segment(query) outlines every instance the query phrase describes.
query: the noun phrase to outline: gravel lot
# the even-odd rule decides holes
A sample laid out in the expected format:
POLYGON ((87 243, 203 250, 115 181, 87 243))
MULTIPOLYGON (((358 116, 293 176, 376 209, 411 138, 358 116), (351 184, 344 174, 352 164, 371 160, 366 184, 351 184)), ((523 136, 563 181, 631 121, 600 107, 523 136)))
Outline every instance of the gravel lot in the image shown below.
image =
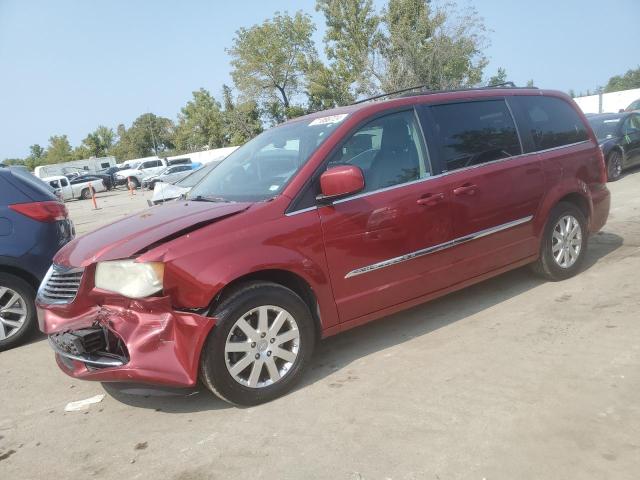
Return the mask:
MULTIPOLYGON (((637 479, 640 469, 640 294, 638 287, 640 264, 640 171, 610 185, 614 199, 610 219, 604 231, 591 239, 585 270, 572 280, 547 284, 521 269, 323 342, 303 383, 292 394, 264 406, 244 409, 232 408, 203 390, 184 397, 110 395, 100 384, 76 381, 59 372, 44 338, 0 355, 0 479, 79 478, 130 479, 454 479, 637 479), (105 399, 84 411, 64 413, 66 403, 106 393, 105 399)), ((132 211, 144 208, 150 192, 130 198, 126 192, 99 195, 99 211, 91 211, 91 202, 72 202, 68 204, 79 235, 132 211)))

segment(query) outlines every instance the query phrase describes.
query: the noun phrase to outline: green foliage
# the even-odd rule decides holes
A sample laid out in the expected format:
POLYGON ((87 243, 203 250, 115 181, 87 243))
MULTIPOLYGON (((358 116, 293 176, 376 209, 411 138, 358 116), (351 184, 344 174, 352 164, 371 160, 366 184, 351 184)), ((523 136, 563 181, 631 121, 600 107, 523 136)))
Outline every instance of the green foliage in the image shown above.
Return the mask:
POLYGON ((49 138, 49 145, 46 152, 46 164, 54 164, 69 161, 73 159, 72 152, 72 148, 66 135, 61 135, 59 136, 53 136, 49 138))
POLYGON ((2 163, 4 163, 6 165, 25 165, 25 161, 24 159, 16 158, 5 158, 2 163))
POLYGON ((531 79, 527 81, 526 86, 527 87, 532 88, 536 85, 534 85, 534 81, 535 80, 531 79))
MULTIPOLYGON (((107 156, 109 151, 115 145, 115 134, 113 130, 105 126, 100 126, 93 132, 88 134, 86 138, 82 142, 82 147, 77 148, 77 154, 80 159, 92 157, 102 157, 107 156)), ((74 152, 74 156, 76 156, 76 152, 74 152)))
POLYGON ((507 80, 507 76, 505 68, 499 67, 496 74, 489 78, 487 82, 487 86, 497 85, 505 83, 507 80))
POLYGON ((376 52, 383 37, 379 29, 381 20, 374 8, 372 0, 316 0, 316 9, 324 14, 326 25, 326 32, 324 38, 326 56, 332 62, 328 68, 320 65, 311 69, 312 76, 310 79, 309 94, 312 103, 320 105, 324 108, 352 102, 358 95, 374 93, 376 89, 373 76, 373 69, 376 52))
POLYGON ((260 118, 260 112, 257 103, 253 101, 238 102, 234 99, 232 91, 227 85, 223 85, 223 96, 224 112, 223 112, 225 139, 225 145, 241 145, 263 131, 262 124, 260 118))
POLYGON ((385 29, 381 48, 382 66, 377 72, 382 91, 391 91, 424 84, 431 89, 445 89, 478 85, 487 62, 482 50, 485 42, 483 21, 473 9, 457 11, 454 4, 447 4, 435 9, 431 3, 424 0, 389 0, 388 5, 383 11, 382 16, 385 29))
POLYGON ((208 148, 218 148, 226 145, 224 130, 224 120, 220 105, 207 90, 202 88, 193 92, 193 98, 181 110, 175 136, 175 145, 178 150, 187 152, 196 151, 208 148))
POLYGON ((640 88, 640 67, 628 70, 624 75, 617 75, 610 78, 603 91, 607 93, 636 88, 640 88))
POLYGON ((267 113, 276 117, 288 116, 288 110, 292 103, 301 93, 308 67, 317 54, 311 37, 315 29, 310 16, 299 11, 293 17, 285 13, 276 13, 273 18, 249 28, 239 28, 233 41, 233 45, 228 51, 233 69, 231 75, 238 90, 248 99, 253 99, 263 104, 267 113), (281 104, 282 109, 276 109, 272 104, 277 101, 281 104))
POLYGON ((152 113, 145 113, 136 118, 129 129, 126 129, 124 125, 119 125, 117 129, 119 140, 117 144, 111 149, 111 153, 119 160, 125 160, 150 156, 157 155, 167 150, 172 150, 174 147, 174 133, 175 127, 172 121, 168 118, 157 116, 152 113))

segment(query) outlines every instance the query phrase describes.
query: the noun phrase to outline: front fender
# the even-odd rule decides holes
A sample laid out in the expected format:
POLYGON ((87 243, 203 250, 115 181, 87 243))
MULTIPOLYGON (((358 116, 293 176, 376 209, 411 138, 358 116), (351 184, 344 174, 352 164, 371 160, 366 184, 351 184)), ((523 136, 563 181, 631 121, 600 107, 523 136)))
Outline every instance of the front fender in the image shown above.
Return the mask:
POLYGON ((139 261, 161 261, 165 263, 164 292, 172 298, 173 304, 180 308, 206 308, 221 290, 235 280, 250 274, 266 270, 280 270, 292 273, 303 279, 311 288, 319 304, 323 329, 336 325, 338 321, 338 315, 330 285, 319 218, 316 210, 293 216, 279 216, 271 220, 254 221, 251 215, 232 217, 208 226, 162 245, 142 255, 139 261))

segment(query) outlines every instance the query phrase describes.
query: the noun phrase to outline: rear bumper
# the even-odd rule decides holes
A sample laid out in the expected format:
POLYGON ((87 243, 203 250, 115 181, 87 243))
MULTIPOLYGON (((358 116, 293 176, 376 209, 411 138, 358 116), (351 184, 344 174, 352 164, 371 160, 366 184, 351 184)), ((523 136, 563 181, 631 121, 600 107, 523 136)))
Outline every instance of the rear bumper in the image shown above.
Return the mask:
POLYGON ((167 297, 132 302, 127 307, 112 305, 95 306, 73 315, 67 315, 63 312, 57 313, 58 308, 54 305, 38 305, 38 316, 40 329, 49 335, 100 326, 106 329, 123 343, 126 355, 117 355, 108 352, 70 353, 59 347, 55 340, 50 341, 55 353, 57 363, 62 371, 73 378, 106 382, 133 382, 181 387, 191 387, 197 383, 200 353, 206 337, 215 323, 215 319, 192 313, 173 310, 167 297))
POLYGON ((591 191, 592 209, 593 207, 589 228, 590 233, 595 233, 602 229, 606 223, 609 215, 611 198, 610 192, 606 186, 606 183, 599 188, 591 191))

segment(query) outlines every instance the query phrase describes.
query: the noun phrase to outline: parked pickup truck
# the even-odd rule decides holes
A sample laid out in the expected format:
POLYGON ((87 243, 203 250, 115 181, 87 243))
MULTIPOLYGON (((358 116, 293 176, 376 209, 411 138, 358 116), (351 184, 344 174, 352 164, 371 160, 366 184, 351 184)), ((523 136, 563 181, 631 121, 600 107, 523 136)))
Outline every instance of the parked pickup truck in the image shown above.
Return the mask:
POLYGON ((90 184, 92 186, 95 192, 102 192, 107 190, 102 180, 97 178, 93 180, 74 179, 70 180, 62 175, 43 178, 43 180, 60 193, 60 197, 64 200, 77 199, 87 199, 91 198, 91 192, 89 186, 90 184))
POLYGON ((157 174, 166 169, 168 165, 165 159, 155 159, 142 162, 134 168, 122 170, 116 173, 116 184, 126 184, 128 180, 137 188, 142 185, 142 180, 148 176, 157 174))

